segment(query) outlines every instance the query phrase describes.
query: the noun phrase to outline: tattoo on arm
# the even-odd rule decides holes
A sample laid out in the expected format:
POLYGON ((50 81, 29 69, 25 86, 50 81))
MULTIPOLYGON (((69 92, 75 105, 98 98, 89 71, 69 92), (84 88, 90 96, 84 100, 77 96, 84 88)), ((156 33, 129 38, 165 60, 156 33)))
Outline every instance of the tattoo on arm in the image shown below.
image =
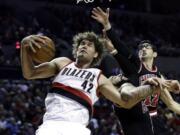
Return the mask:
POLYGON ((145 86, 141 86, 134 88, 134 90, 132 92, 133 96, 136 100, 140 100, 144 99, 148 96, 153 94, 153 93, 156 88, 154 86, 148 85, 143 85, 145 86))
POLYGON ((136 87, 129 83, 127 83, 123 84, 119 89, 119 91, 121 94, 122 101, 123 100, 127 103, 126 105, 130 107, 130 108, 134 106, 136 104, 144 99, 150 95, 153 94, 153 93, 156 89, 156 87, 149 85, 145 85, 137 87, 136 87))
POLYGON ((128 83, 127 83, 123 85, 122 85, 119 90, 121 91, 121 95, 123 100, 125 101, 138 102, 150 95, 154 92, 155 88, 154 86, 149 85, 145 85, 137 87, 135 87, 132 85, 128 83))

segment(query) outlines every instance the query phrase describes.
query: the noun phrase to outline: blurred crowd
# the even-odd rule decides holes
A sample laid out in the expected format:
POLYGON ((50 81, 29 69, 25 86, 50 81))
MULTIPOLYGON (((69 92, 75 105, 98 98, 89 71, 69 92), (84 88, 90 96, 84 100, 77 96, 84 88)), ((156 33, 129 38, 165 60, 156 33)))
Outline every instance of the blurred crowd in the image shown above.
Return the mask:
MULTIPOLYGON (((72 36, 77 33, 89 30, 93 30, 101 34, 101 27, 90 18, 90 10, 86 10, 82 8, 76 8, 72 9, 72 7, 52 8, 49 7, 43 10, 49 13, 47 15, 50 21, 44 22, 43 20, 43 16, 39 17, 38 15, 27 14, 26 18, 17 16, 12 9, 6 8, 0 10, 0 66, 20 67, 20 61, 19 56, 21 44, 20 43, 23 37, 33 34, 39 34, 49 36, 55 41, 56 48, 56 56, 66 56, 72 58, 71 51, 72 36)), ((2 79, 1 77, 0 84, 0 135, 33 135, 39 124, 41 124, 44 111, 44 99, 51 86, 51 80, 46 80, 28 81, 21 79, 12 80, 2 79)), ((114 10, 110 19, 116 31, 123 43, 127 44, 131 48, 135 50, 137 49, 137 45, 141 40, 146 39, 152 40, 157 45, 158 49, 159 55, 164 56, 180 56, 180 43, 177 33, 180 33, 179 19, 159 17, 162 19, 160 19, 156 16, 138 15, 130 13, 119 13, 118 11, 114 10)), ((123 135, 121 126, 113 112, 112 105, 110 102, 104 99, 100 99, 95 105, 94 117, 90 120, 90 124, 88 126, 91 130, 93 135, 123 135)), ((159 135, 180 135, 180 117, 167 109, 161 101, 158 109, 159 113, 159 122, 157 125, 166 127, 167 131, 159 131, 159 135)), ((173 95, 174 99, 180 103, 180 97, 173 95)), ((167 73, 168 77, 173 78, 174 74, 167 73)), ((179 79, 178 77, 173 79, 179 79)))
MULTIPOLYGON (((26 36, 33 34, 40 34, 45 35, 51 37, 55 41, 57 50, 57 56, 65 56, 72 57, 71 53, 71 49, 72 37, 79 32, 90 31, 94 31, 98 33, 102 33, 102 29, 90 16, 90 12, 92 8, 85 10, 84 8, 66 7, 59 7, 55 8, 47 7, 39 11, 35 11, 36 16, 31 13, 27 15, 20 17, 14 13, 13 9, 3 8, 0 14, 0 64, 11 65, 19 65, 18 58, 19 55, 18 50, 20 47, 20 41, 26 36), (45 20, 46 16, 50 19, 45 20), (10 48, 12 51, 8 52, 10 48), (73 12, 70 11, 73 10, 73 12)), ((138 44, 141 40, 148 39, 150 40, 157 46, 159 55, 162 56, 174 56, 172 57, 180 56, 180 41, 179 37, 180 29, 180 24, 179 26, 180 19, 177 18, 152 15, 135 14, 127 12, 120 12, 120 14, 118 10, 112 10, 110 18, 113 28, 115 28, 117 34, 123 43, 127 45, 130 48, 136 50, 138 44)))

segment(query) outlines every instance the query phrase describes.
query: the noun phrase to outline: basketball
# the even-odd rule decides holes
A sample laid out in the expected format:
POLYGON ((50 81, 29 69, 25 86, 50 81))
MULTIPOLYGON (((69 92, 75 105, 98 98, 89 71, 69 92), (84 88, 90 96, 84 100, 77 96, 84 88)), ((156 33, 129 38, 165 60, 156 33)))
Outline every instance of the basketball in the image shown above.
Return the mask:
POLYGON ((34 62, 39 64, 45 62, 47 62, 53 59, 55 55, 55 47, 54 43, 49 37, 45 36, 36 35, 32 35, 30 36, 35 36, 39 38, 40 38, 45 41, 44 45, 42 42, 36 42, 42 47, 40 48, 36 48, 36 52, 30 51, 30 56, 31 54, 32 59, 34 62))

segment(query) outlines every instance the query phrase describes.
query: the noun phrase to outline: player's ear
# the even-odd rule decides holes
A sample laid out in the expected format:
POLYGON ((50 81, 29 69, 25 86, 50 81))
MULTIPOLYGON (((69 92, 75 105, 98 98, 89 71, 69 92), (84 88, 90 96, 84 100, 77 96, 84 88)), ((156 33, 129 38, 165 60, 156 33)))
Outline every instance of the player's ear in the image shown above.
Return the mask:
POLYGON ((138 51, 138 54, 139 58, 142 58, 142 51, 138 51))
POLYGON ((98 57, 98 53, 97 52, 94 54, 94 58, 97 58, 98 57))
POLYGON ((157 56, 157 52, 154 52, 153 55, 154 58, 158 57, 157 56))

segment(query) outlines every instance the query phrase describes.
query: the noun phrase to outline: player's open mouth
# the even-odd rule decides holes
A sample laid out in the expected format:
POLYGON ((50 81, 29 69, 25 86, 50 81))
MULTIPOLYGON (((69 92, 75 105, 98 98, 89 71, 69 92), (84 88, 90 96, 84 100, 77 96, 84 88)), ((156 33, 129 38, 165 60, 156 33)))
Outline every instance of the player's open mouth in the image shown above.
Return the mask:
POLYGON ((85 50, 80 50, 80 53, 87 53, 87 51, 85 50))
POLYGON ((143 56, 147 54, 146 52, 143 52, 142 55, 143 56))

